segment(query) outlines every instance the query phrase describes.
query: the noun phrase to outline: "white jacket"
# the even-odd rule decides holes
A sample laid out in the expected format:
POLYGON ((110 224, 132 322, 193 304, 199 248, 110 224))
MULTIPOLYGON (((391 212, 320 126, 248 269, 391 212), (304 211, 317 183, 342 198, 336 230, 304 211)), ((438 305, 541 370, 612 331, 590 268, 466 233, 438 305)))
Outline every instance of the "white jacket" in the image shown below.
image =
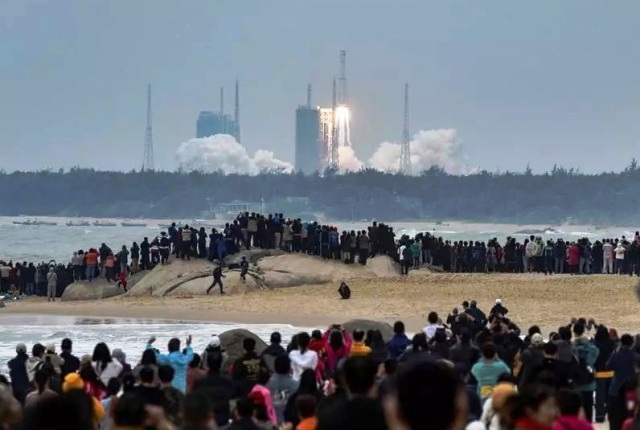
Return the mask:
POLYGON ((93 362, 92 365, 97 375, 104 385, 107 386, 110 379, 119 377, 123 369, 122 365, 119 361, 111 359, 113 360, 102 370, 102 364, 98 362, 93 362))
POLYGON ((318 360, 318 356, 316 352, 311 350, 308 350, 302 353, 298 350, 290 351, 289 357, 291 361, 292 372, 292 376, 294 380, 299 380, 301 375, 304 370, 308 369, 315 370, 317 366, 318 360))
POLYGON ((532 241, 527 244, 527 245, 525 249, 525 253, 526 257, 530 258, 536 256, 537 254, 538 249, 538 245, 533 241, 532 241))

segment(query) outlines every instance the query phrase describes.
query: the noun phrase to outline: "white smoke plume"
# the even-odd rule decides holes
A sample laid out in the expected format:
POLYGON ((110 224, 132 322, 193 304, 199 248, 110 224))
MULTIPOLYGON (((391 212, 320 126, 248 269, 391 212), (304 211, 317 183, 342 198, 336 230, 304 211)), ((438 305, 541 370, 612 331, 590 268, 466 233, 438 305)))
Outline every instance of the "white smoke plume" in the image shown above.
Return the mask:
POLYGON ((221 172, 225 174, 235 174, 256 175, 260 173, 268 173, 275 172, 290 173, 294 170, 291 164, 275 158, 273 151, 263 150, 257 150, 252 158, 248 153, 243 145, 239 144, 231 135, 220 134, 203 138, 194 138, 182 143, 177 149, 176 154, 181 168, 188 171, 199 171, 204 173, 221 172))
MULTIPOLYGON (((417 175, 433 166, 441 167, 446 172, 450 174, 470 174, 475 170, 463 162, 460 156, 460 143, 455 129, 438 129, 436 130, 420 130, 413 138, 410 144, 412 174, 417 175)), ((400 165, 401 145, 397 143, 383 142, 374 153, 369 160, 370 167, 382 171, 393 173, 398 172, 400 165)))
POLYGON ((338 148, 339 172, 340 173, 356 172, 360 170, 364 167, 364 163, 359 160, 356 155, 352 147, 348 146, 342 146, 338 148))

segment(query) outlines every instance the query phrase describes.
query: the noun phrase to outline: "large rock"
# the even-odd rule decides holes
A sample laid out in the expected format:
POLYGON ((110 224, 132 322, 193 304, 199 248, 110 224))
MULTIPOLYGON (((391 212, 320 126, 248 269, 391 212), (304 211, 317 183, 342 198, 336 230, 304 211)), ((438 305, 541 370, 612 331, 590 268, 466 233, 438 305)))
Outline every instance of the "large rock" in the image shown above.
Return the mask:
POLYGON ((228 355, 229 363, 232 363, 239 358, 244 355, 243 341, 247 338, 253 338, 256 342, 256 347, 255 351, 260 355, 267 346, 267 344, 255 334, 245 329, 234 329, 223 332, 219 336, 222 347, 225 349, 228 355))
MULTIPOLYGON (((136 297, 145 296, 163 297, 179 289, 184 284, 194 279, 211 276, 213 265, 207 259, 200 259, 182 260, 172 257, 168 265, 158 265, 140 282, 130 289, 127 295, 136 297)), ((204 294, 205 290, 199 293, 204 294)))
POLYGON ((394 334, 393 331, 393 327, 388 323, 370 320, 359 319, 355 319, 346 322, 342 325, 346 330, 352 333, 354 330, 358 329, 362 330, 366 333, 370 330, 379 330, 381 333, 385 342, 390 341, 394 334))
MULTIPOLYGON (((104 299, 121 295, 125 293, 123 287, 118 287, 117 282, 108 283, 104 277, 100 277, 95 282, 89 283, 85 281, 76 282, 71 284, 66 287, 61 297, 62 301, 80 301, 104 299)), ((139 272, 128 279, 126 288, 130 289, 143 279, 148 272, 139 272)))

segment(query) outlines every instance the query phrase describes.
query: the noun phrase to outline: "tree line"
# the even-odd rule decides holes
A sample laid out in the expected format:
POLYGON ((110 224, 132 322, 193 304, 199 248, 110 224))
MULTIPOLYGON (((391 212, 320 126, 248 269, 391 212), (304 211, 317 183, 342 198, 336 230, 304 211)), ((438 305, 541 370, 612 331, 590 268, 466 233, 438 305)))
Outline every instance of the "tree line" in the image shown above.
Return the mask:
POLYGON ((377 219, 391 221, 404 219, 457 220, 492 222, 555 224, 568 221, 593 224, 635 224, 639 220, 633 209, 640 204, 640 169, 634 159, 624 171, 587 175, 575 170, 558 167, 544 174, 533 174, 530 169, 519 173, 509 172, 499 173, 483 171, 465 176, 450 175, 435 167, 414 176, 386 173, 370 169, 342 175, 335 174, 315 175, 268 173, 252 176, 215 173, 147 171, 119 172, 74 168, 68 171, 0 172, 0 216, 16 216, 22 214, 37 216, 51 215, 89 217, 150 217, 183 219, 201 216, 213 204, 235 201, 259 202, 264 198, 269 212, 277 211, 291 197, 308 198, 307 212, 322 213, 333 219, 377 219))

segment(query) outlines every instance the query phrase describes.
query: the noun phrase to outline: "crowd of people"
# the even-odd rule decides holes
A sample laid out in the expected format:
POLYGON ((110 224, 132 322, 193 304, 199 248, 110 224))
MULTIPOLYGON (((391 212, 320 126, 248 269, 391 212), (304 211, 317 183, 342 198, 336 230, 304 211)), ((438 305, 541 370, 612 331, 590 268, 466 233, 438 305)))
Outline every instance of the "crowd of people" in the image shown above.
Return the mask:
POLYGON ((164 353, 155 347, 156 338, 149 338, 139 363, 128 363, 125 353, 99 342, 91 355, 74 356, 72 340, 64 338, 57 353, 55 344, 34 344, 29 355, 26 344, 17 344, 15 357, 8 364, 10 378, 0 377, 0 427, 7 429, 116 429, 343 430, 377 429, 406 430, 511 430, 583 430, 608 419, 610 430, 635 429, 639 424, 640 339, 597 323, 594 319, 577 318, 544 337, 539 327, 533 325, 523 334, 500 299, 486 314, 475 301, 464 302, 444 319, 432 311, 423 330, 409 338, 401 321, 394 323, 392 335, 383 336, 384 329, 346 331, 342 325, 297 334, 285 345, 279 332, 272 333, 268 347, 259 352, 255 338, 244 337, 242 355, 232 361, 218 336, 212 336, 206 349, 199 354, 193 351, 191 338, 170 340, 164 353))
POLYGON ((76 251, 68 264, 46 263, 17 263, 0 261, 0 291, 14 298, 29 295, 47 296, 51 300, 60 295, 66 286, 75 281, 92 281, 101 276, 126 288, 128 276, 169 262, 170 258, 205 258, 223 265, 226 256, 251 248, 278 249, 288 252, 298 252, 352 264, 366 265, 367 259, 386 254, 399 264, 401 274, 424 268, 438 268, 446 272, 484 273, 505 272, 509 273, 580 274, 599 274, 640 275, 640 235, 637 231, 633 239, 624 237, 591 241, 587 238, 567 243, 563 239, 547 240, 532 235, 521 242, 509 236, 502 245, 497 238, 487 241, 450 241, 429 233, 419 233, 412 238, 407 235, 397 236, 392 226, 375 222, 365 230, 342 231, 336 226, 287 218, 281 213, 264 215, 248 212, 239 215, 220 229, 213 228, 209 232, 203 227, 178 226, 174 223, 166 230, 150 240, 146 237, 141 241, 114 251, 104 243, 99 247, 76 251))

